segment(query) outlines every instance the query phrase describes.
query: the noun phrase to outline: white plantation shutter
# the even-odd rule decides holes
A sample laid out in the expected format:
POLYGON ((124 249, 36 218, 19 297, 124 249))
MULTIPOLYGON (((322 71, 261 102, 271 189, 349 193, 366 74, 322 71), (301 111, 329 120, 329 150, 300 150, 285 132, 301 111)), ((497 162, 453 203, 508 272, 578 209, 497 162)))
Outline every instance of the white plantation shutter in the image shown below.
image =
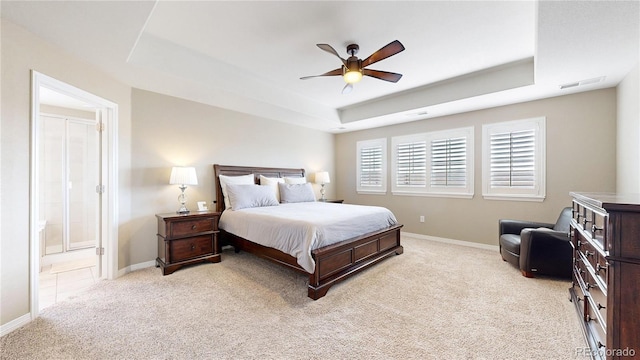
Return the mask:
POLYGON ((387 155, 386 151, 387 145, 387 138, 368 140, 357 142, 357 191, 360 193, 386 193, 387 163, 387 155))
POLYGON ((533 188, 535 185, 535 130, 524 130, 512 132, 491 134, 490 139, 490 179, 491 187, 512 187, 533 188))
POLYGON ((361 158, 360 167, 360 186, 381 186, 383 174, 382 171, 382 146, 374 146, 372 147, 363 147, 360 151, 360 160, 361 158))
POLYGON ((490 199, 498 199, 536 201, 544 200, 546 193, 545 179, 546 175, 545 126, 546 121, 544 117, 483 125, 483 197, 490 199))
POLYGON ((449 139, 438 139, 431 141, 431 170, 430 185, 433 187, 466 187, 467 183, 467 141, 466 137, 460 137, 449 139))
POLYGON ((396 185, 399 187, 407 186, 414 187, 426 187, 426 159, 427 155, 426 145, 426 141, 419 141, 417 142, 403 143, 396 145, 396 185))
POLYGON ((474 189, 473 182, 473 145, 474 127, 466 127, 432 132, 392 137, 392 192, 397 195, 412 195, 465 198, 472 198, 474 189))

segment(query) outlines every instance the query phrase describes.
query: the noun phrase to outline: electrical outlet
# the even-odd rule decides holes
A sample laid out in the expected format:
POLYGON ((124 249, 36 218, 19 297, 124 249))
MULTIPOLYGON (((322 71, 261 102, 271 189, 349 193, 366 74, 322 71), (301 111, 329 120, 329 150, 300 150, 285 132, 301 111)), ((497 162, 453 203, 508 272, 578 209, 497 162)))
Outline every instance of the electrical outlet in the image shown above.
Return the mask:
POLYGON ((425 222, 425 218, 422 214, 419 219, 420 222, 423 223, 425 222))

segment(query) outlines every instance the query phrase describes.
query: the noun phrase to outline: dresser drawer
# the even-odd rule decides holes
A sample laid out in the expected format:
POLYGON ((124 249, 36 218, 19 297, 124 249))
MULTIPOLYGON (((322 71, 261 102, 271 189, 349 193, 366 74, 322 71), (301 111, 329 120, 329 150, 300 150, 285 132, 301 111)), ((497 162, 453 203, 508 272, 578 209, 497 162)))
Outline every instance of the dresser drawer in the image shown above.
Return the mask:
POLYGON ((216 230, 216 222, 214 218, 205 218, 201 219, 197 219, 181 221, 175 221, 170 224, 170 237, 174 238, 176 237, 187 236, 199 233, 212 231, 216 230))
POLYGON ((186 260, 208 254, 214 254, 214 235, 203 235, 182 239, 169 241, 169 252, 171 257, 168 262, 172 263, 186 260))
POLYGON ((586 308, 587 312, 584 319, 588 326, 591 330, 591 335, 595 344, 599 348, 606 347, 606 325, 603 321, 603 319, 598 312, 598 311, 593 305, 592 301, 587 301, 587 305, 586 308))
POLYGON ((578 250, 576 254, 577 258, 584 262, 588 263, 588 267, 584 264, 583 269, 588 271, 591 275, 591 283, 599 283, 602 288, 602 291, 606 294, 608 264, 607 259, 605 254, 590 242, 581 236, 581 234, 577 234, 578 242, 578 250))
POLYGON ((602 292, 600 288, 591 288, 589 292, 590 299, 592 303, 591 304, 593 310, 598 312, 600 316, 600 322, 606 330, 607 310, 606 308, 607 304, 607 296, 602 292))
POLYGON ((607 214, 574 201, 572 213, 575 225, 589 240, 595 242, 604 251, 607 247, 607 232, 608 214, 607 214))

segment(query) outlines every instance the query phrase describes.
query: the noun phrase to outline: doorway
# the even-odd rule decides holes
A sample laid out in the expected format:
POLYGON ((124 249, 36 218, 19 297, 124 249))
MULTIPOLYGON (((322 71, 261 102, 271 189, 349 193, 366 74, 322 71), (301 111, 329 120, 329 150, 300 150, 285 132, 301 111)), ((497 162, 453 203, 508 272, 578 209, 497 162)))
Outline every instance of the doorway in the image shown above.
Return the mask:
MULTIPOLYGON (((31 318, 36 318, 45 302, 51 303, 51 299, 42 300, 40 285, 54 279, 54 285, 65 279, 86 284, 86 280, 69 277, 73 272, 88 271, 92 280, 117 278, 117 185, 116 137, 117 131, 117 105, 109 101, 35 71, 32 74, 31 195, 31 318)), ((77 285, 65 288, 67 295, 70 289, 78 289, 77 285)))

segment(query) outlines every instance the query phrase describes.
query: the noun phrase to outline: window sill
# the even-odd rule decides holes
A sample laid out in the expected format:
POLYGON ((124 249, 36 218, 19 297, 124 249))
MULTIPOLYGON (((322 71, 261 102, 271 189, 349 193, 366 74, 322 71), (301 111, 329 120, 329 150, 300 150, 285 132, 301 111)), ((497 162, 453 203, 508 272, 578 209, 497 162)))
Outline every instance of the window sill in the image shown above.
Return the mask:
POLYGON ((468 199, 472 199, 474 195, 473 193, 469 194, 470 193, 435 193, 431 192, 427 193, 425 192, 413 192, 393 191, 392 194, 398 196, 413 196, 432 197, 455 198, 468 199))
POLYGON ((545 200, 545 196, 533 195, 517 195, 495 194, 483 194, 483 198, 486 200, 512 201, 517 201, 538 202, 542 202, 545 200))
POLYGON ((364 195, 386 195, 387 193, 387 191, 373 191, 361 190, 357 190, 357 194, 364 195))

